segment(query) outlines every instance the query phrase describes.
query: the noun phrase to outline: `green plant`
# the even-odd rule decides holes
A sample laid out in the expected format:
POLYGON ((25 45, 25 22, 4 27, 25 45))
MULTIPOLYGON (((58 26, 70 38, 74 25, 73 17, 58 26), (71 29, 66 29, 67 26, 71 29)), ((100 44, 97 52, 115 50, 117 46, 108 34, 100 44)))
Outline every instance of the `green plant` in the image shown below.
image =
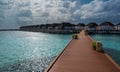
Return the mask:
POLYGON ((74 39, 78 39, 78 38, 77 34, 73 34, 72 37, 74 39))
POLYGON ((93 50, 95 50, 99 52, 103 52, 102 47, 102 43, 99 41, 94 41, 93 40, 92 45, 93 50))
POLYGON ((88 34, 88 32, 86 30, 85 33, 86 37, 88 34))
POLYGON ((96 51, 100 52, 103 51, 102 48, 102 43, 99 41, 97 41, 96 44, 96 51))
POLYGON ((96 41, 94 41, 93 40, 92 45, 93 50, 96 50, 96 41))

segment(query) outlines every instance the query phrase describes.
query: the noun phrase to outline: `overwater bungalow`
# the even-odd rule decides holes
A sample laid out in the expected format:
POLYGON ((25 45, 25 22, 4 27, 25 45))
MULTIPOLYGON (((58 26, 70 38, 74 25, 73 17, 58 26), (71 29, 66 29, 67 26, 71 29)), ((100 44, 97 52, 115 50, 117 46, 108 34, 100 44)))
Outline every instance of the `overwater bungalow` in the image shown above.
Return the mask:
POLYGON ((74 33, 75 31, 75 25, 68 22, 63 22, 62 24, 61 22, 61 27, 62 33, 74 33))
POLYGON ((115 25, 115 27, 116 33, 120 34, 120 23, 119 23, 115 25))
POLYGON ((61 31, 61 24, 59 23, 53 23, 54 32, 57 33, 61 31))
POLYGON ((101 23, 97 28, 97 31, 100 33, 114 33, 115 27, 114 29, 114 24, 113 24, 110 22, 105 22, 101 23))
POLYGON ((24 26, 20 27, 20 30, 27 31, 29 30, 30 26, 24 26))
POLYGON ((41 29, 45 29, 46 28, 44 24, 42 24, 41 27, 41 29))
POLYGON ((96 23, 92 22, 87 24, 85 29, 89 31, 93 31, 96 30, 96 29, 98 25, 96 23))
POLYGON ((120 23, 119 23, 115 25, 115 29, 118 30, 120 30, 120 23))
POLYGON ((97 30, 115 30, 114 25, 110 22, 104 22, 100 24, 97 28, 97 30))
POLYGON ((85 27, 85 28, 88 32, 89 33, 93 33, 93 35, 96 31, 96 29, 98 25, 96 23, 92 22, 90 23, 88 23, 85 27))
POLYGON ((34 26, 29 26, 29 31, 35 31, 40 32, 41 26, 42 25, 32 25, 34 26))
POLYGON ((61 28, 64 30, 71 30, 75 29, 75 25, 68 22, 65 22, 61 23, 61 28))
POLYGON ((92 22, 87 24, 86 26, 84 23, 80 23, 76 25, 74 24, 72 24, 68 22, 61 22, 63 23, 59 23, 47 24, 36 25, 24 26, 20 27, 20 30, 27 31, 34 31, 39 32, 54 33, 66 34, 71 33, 78 33, 82 30, 85 29, 90 33, 120 33, 120 23, 116 25, 113 24, 109 22, 104 22, 99 25, 97 25, 97 24, 92 22))
POLYGON ((53 23, 52 26, 54 29, 55 30, 59 30, 61 25, 60 23, 53 23))
POLYGON ((44 24, 42 30, 43 28, 44 32, 49 32, 51 25, 52 24, 44 24))
POLYGON ((49 23, 48 30, 53 30, 53 26, 54 25, 50 24, 49 23))
POLYGON ((47 32, 51 33, 55 33, 59 31, 60 29, 60 23, 52 23, 54 24, 50 24, 48 28, 49 31, 47 32))
POLYGON ((80 31, 81 30, 85 29, 85 24, 83 23, 78 23, 75 27, 75 29, 80 31))
POLYGON ((38 25, 37 29, 40 31, 42 29, 42 25, 38 25))
POLYGON ((40 30, 40 31, 45 32, 46 26, 43 24, 42 23, 40 30))

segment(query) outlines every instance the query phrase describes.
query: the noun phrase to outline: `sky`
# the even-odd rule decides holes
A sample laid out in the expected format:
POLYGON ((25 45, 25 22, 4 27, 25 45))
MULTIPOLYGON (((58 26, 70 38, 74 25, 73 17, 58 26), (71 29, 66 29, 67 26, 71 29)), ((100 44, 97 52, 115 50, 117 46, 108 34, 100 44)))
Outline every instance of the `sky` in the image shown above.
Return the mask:
POLYGON ((95 22, 99 24, 104 21, 109 21, 115 24, 120 23, 120 0, 0 0, 0 29, 13 28, 19 28, 20 26, 31 25, 42 24, 51 23, 55 23, 68 22, 76 24, 80 23, 84 23, 86 24, 90 22, 95 22))

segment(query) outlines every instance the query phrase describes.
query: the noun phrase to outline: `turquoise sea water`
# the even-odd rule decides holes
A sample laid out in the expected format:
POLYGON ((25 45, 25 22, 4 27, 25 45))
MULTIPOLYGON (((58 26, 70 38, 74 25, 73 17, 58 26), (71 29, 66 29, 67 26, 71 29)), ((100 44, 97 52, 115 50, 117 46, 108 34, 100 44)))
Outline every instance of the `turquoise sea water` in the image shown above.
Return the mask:
POLYGON ((1 31, 0 34, 0 72, 34 72, 43 72, 44 70, 53 58, 61 51, 70 40, 71 39, 71 35, 60 35, 40 33, 33 32, 29 32, 13 31, 1 31))
MULTIPOLYGON (((0 34, 0 72, 44 72, 45 69, 48 65, 55 57, 57 55, 61 52, 61 51, 71 39, 71 35, 64 35, 52 34, 32 32, 13 31, 1 31, 0 34)), ((91 36, 93 39, 101 41, 103 44, 103 48, 107 54, 108 53, 120 66, 120 35, 102 35, 99 34, 95 35, 91 35, 91 36)))
POLYGON ((96 35, 91 35, 92 38, 97 41, 101 41, 103 45, 103 49, 107 54, 111 56, 118 65, 120 65, 120 35, 110 34, 94 34, 96 35))

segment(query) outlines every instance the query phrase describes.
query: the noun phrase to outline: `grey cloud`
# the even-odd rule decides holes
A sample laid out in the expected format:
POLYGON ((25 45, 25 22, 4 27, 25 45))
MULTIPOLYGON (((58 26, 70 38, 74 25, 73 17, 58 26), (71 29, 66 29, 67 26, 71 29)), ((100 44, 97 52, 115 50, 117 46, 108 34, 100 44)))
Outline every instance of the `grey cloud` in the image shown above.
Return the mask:
POLYGON ((95 0, 87 4, 82 5, 80 9, 75 11, 74 14, 79 16, 81 18, 80 21, 89 22, 87 21, 92 22, 90 21, 99 22, 97 23, 104 21, 110 21, 114 23, 118 22, 120 18, 119 14, 120 12, 120 8, 119 10, 120 7, 119 2, 120 4, 120 0, 113 0, 105 1, 99 0, 95 0))
POLYGON ((11 7, 11 3, 13 5, 11 1, 9 0, 0 0, 0 9, 10 9, 11 7))
POLYGON ((32 15, 32 14, 31 10, 23 10, 19 11, 19 13, 15 16, 21 17, 22 16, 27 17, 31 17, 32 15))
POLYGON ((32 21, 30 20, 25 20, 27 21, 23 20, 25 21, 17 19, 17 24, 20 24, 20 26, 23 25, 31 25, 32 23, 32 21))
POLYGON ((20 10, 18 14, 16 14, 16 22, 21 25, 32 24, 32 14, 31 10, 21 10, 21 12, 20 10))
POLYGON ((54 0, 56 1, 50 0, 17 0, 0 0, 0 25, 5 26, 8 24, 10 26, 8 23, 12 23, 14 24, 10 24, 14 27, 24 25, 43 23, 46 23, 48 21, 49 23, 58 22, 67 21, 75 23, 83 22, 86 23, 91 22, 95 22, 99 23, 103 21, 109 21, 115 23, 119 22, 120 18, 120 0, 91 0, 91 1, 84 4, 81 4, 81 1, 83 0, 54 0), (5 21, 7 20, 8 22, 5 21), (7 17, 9 18, 6 18, 7 17))
POLYGON ((0 0, 0 5, 9 5, 9 1, 7 0, 0 0))
POLYGON ((39 3, 34 3, 34 5, 39 5, 39 3))
POLYGON ((1 26, 4 22, 5 17, 3 13, 4 13, 2 8, 1 10, 0 8, 0 24, 1 26))
POLYGON ((46 12, 42 14, 42 17, 48 17, 50 15, 48 14, 50 13, 46 12))
POLYGON ((60 12, 63 13, 67 13, 67 11, 63 9, 59 9, 60 12))
POLYGON ((16 0, 18 1, 14 0, 0 0, 0 28, 13 28, 18 27, 22 25, 27 25, 32 23, 32 11, 31 13, 29 6, 30 8, 30 2, 28 2, 29 0, 28 1, 16 0), (23 18, 25 19, 22 19, 23 18))
POLYGON ((50 5, 46 5, 47 8, 52 8, 54 6, 50 5))
POLYGON ((24 25, 31 25, 32 23, 32 17, 19 16, 16 17, 16 22, 19 26, 24 25))
POLYGON ((69 4, 71 4, 67 2, 65 3, 64 3, 63 7, 68 8, 69 8, 69 4))
POLYGON ((21 4, 20 2, 18 6, 21 7, 26 7, 27 5, 27 7, 31 5, 30 2, 26 2, 24 3, 23 1, 21 4))

